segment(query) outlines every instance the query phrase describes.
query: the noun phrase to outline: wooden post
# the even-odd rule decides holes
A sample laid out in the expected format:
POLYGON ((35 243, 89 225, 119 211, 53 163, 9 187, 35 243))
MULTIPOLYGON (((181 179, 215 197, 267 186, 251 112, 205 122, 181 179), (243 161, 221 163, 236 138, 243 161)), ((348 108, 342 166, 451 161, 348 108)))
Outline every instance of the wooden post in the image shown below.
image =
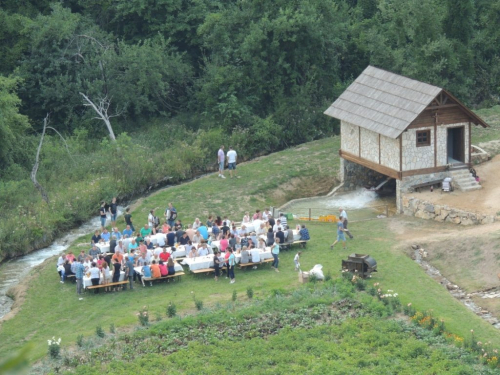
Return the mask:
POLYGON ((309 208, 309 221, 311 221, 311 208, 309 208))

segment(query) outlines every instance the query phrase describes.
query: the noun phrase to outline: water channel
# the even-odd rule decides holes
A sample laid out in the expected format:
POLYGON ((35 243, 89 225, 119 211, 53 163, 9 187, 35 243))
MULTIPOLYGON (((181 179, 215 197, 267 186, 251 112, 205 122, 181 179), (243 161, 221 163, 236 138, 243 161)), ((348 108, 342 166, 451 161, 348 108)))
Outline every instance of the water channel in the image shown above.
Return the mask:
MULTIPOLYGON (((100 218, 96 216, 79 227, 70 231, 62 237, 56 240, 49 246, 45 248, 37 250, 24 256, 9 260, 0 265, 0 318, 6 315, 11 309, 14 301, 7 295, 8 290, 12 287, 18 284, 22 280, 27 277, 31 269, 51 257, 59 254, 67 249, 73 241, 82 236, 91 233, 100 227, 100 218)), ((122 214, 124 207, 118 206, 118 215, 122 214)), ((54 262, 54 273, 55 271, 55 264, 54 262)))

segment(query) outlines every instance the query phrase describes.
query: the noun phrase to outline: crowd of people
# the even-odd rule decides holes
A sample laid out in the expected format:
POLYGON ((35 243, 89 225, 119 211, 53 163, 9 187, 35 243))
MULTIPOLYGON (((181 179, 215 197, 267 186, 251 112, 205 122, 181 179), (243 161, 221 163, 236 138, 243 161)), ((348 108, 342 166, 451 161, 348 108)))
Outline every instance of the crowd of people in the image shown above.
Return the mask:
MULTIPOLYGON (((101 220, 101 230, 96 230, 91 239, 90 248, 87 252, 83 249, 77 257, 71 251, 67 254, 62 253, 57 262, 57 268, 62 283, 70 276, 75 277, 77 284, 77 295, 82 293, 84 276, 89 277, 93 285, 118 283, 122 272, 132 290, 135 280, 141 281, 141 277, 158 278, 175 274, 176 245, 183 245, 187 259, 209 255, 213 255, 215 280, 219 280, 222 270, 231 283, 235 282, 234 269, 236 262, 235 254, 240 255, 241 264, 253 262, 250 250, 271 248, 273 259, 272 268, 279 273, 279 257, 280 249, 292 242, 294 234, 288 225, 286 215, 282 213, 275 219, 268 208, 261 212, 258 208, 252 216, 247 211, 239 224, 226 217, 209 215, 204 223, 197 217, 192 224, 184 225, 178 217, 177 209, 170 202, 165 210, 163 224, 155 214, 154 210, 150 210, 145 225, 139 230, 135 229, 130 209, 126 209, 124 216, 125 228, 120 231, 116 225, 116 217, 117 213, 116 198, 113 198, 111 205, 102 202, 99 212, 101 220), (108 231, 106 223, 109 212, 112 229, 108 231), (100 246, 109 244, 109 250, 102 254, 100 246), (218 246, 213 249, 211 244, 217 240, 218 246), (151 235, 155 235, 155 245, 151 240, 151 235)), ((307 241, 311 238, 305 225, 297 225, 296 230, 300 235, 300 240, 307 241)), ((293 259, 298 270, 300 252, 293 259)), ((104 290, 117 290, 116 286, 112 285, 104 290)), ((93 292, 98 293, 100 288, 96 288, 93 292)))

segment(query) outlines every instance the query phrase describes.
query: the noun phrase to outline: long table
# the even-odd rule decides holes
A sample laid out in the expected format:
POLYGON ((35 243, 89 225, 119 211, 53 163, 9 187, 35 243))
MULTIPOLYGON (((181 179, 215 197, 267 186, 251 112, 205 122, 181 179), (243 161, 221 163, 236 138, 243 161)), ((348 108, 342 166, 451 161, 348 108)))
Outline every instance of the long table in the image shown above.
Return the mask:
MULTIPOLYGON (((201 269, 213 268, 214 266, 213 255, 209 255, 192 258, 187 258, 182 261, 183 266, 188 264, 190 271, 195 271, 201 269)), ((272 258, 271 249, 266 247, 266 250, 254 249, 249 250, 249 260, 252 261, 257 259, 255 257, 258 253, 259 261, 267 259, 272 258)), ((241 254, 235 254, 235 260, 236 264, 240 263, 241 259, 241 254)), ((223 255, 218 258, 225 262, 223 255)))
MULTIPOLYGON (((84 276, 83 279, 83 287, 86 288, 93 285, 90 277, 84 276)), ((119 281, 124 281, 125 277, 125 273, 124 271, 120 271, 120 276, 119 281)), ((100 280, 99 284, 101 284, 103 283, 103 279, 102 272, 100 276, 100 280)), ((108 281, 111 282, 111 281, 112 280, 108 281)))

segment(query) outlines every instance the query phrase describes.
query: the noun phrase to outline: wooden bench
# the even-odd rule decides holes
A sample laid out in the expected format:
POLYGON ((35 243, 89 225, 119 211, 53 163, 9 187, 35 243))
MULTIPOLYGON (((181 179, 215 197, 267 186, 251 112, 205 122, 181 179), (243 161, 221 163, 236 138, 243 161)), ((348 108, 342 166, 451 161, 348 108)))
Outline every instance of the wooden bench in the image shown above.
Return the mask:
POLYGON ((255 266, 261 265, 267 263, 271 263, 275 260, 272 258, 268 258, 270 259, 265 259, 259 262, 255 262, 254 264, 253 262, 247 263, 243 263, 245 264, 239 263, 238 265, 239 269, 245 269, 250 266, 252 267, 255 266))
POLYGON ((69 274, 71 275, 66 275, 65 278, 67 279, 71 279, 76 282, 75 274, 69 274))
POLYGON ((118 286, 127 284, 129 283, 128 279, 127 281, 121 281, 113 283, 94 285, 88 287, 85 289, 96 289, 110 287, 118 286))
POLYGON ((433 180, 419 184, 418 184, 411 186, 411 189, 414 191, 420 192, 420 191, 422 188, 431 186, 440 187, 442 183, 442 179, 438 180, 433 180))
MULTIPOLYGON (((192 270, 190 271, 194 274, 197 274, 206 273, 207 275, 212 272, 215 272, 215 269, 213 268, 206 268, 204 269, 192 270)), ((222 268, 223 267, 219 268, 222 269, 222 268)))
POLYGON ((290 242, 286 242, 280 245, 280 249, 281 248, 284 250, 292 247, 292 245, 300 244, 303 248, 305 248, 308 241, 309 240, 295 240, 297 241, 290 242))
POLYGON ((185 273, 183 272, 176 272, 175 274, 171 275, 164 276, 159 278, 149 278, 143 277, 141 278, 143 286, 145 286, 144 281, 145 283, 145 281, 150 283, 150 286, 152 286, 152 282, 155 281, 172 279, 175 281, 176 277, 179 282, 181 280, 181 276, 185 275, 185 273))

